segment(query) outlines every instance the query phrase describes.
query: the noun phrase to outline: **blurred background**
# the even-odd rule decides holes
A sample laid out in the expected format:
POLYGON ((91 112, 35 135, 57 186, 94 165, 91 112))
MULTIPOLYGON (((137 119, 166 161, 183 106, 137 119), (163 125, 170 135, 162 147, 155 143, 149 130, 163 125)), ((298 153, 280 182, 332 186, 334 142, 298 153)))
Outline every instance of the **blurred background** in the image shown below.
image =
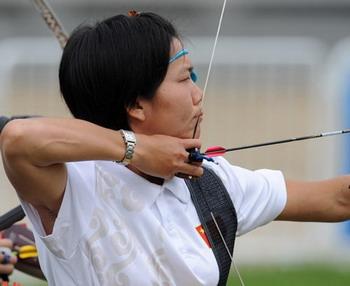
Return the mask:
MULTIPOLYGON (((350 124, 350 116, 347 111, 350 101, 350 0, 228 0, 205 101, 206 116, 202 126, 203 146, 218 145, 231 147, 348 128, 350 124)), ((31 115, 70 116, 60 96, 57 75, 61 49, 30 0, 0 0, 0 115, 31 115)), ((272 276, 291 268, 305 270, 308 278, 313 275, 329 285, 350 285, 350 224, 346 222, 337 224, 274 222, 237 239, 235 254, 237 263, 244 268, 248 277, 251 269, 273 268, 272 276), (324 276, 326 269, 333 269, 341 275, 341 280, 335 280, 331 274, 324 276)), ((170 19, 178 28, 183 37, 199 76, 199 85, 203 87, 223 0, 157 0, 51 0, 51 4, 67 31, 71 32, 78 24, 87 23, 132 10, 156 12, 170 19)), ((349 152, 350 135, 340 136, 236 152, 226 156, 231 163, 251 169, 269 168, 282 170, 287 178, 304 179, 308 180, 326 178, 350 172, 349 152)), ((18 201, 1 168, 0 179, 0 214, 17 205, 18 201)), ((314 280, 307 282, 298 271, 291 275, 301 279, 288 285, 322 285, 314 280)), ((263 279, 258 278, 259 284, 252 282, 247 285, 262 285, 263 279)), ((274 285, 284 285, 281 277, 274 285)))

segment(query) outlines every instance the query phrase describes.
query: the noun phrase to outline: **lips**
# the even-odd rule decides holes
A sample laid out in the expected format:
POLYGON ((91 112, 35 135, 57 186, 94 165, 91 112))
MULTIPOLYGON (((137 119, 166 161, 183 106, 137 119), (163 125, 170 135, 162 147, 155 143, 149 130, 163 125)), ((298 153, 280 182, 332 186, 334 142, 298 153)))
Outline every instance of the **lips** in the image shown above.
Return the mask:
POLYGON ((197 113, 195 113, 197 114, 193 117, 203 119, 204 114, 202 110, 201 110, 197 113))

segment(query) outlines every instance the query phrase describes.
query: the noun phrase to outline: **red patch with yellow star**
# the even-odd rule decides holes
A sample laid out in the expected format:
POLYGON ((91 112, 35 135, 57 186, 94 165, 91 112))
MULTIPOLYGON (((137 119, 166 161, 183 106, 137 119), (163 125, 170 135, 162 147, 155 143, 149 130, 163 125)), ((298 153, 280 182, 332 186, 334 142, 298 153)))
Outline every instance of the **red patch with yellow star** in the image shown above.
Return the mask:
POLYGON ((196 227, 197 232, 199 233, 201 237, 207 245, 210 249, 211 247, 211 246, 207 236, 206 236, 204 228, 203 229, 202 225, 200 225, 196 227))

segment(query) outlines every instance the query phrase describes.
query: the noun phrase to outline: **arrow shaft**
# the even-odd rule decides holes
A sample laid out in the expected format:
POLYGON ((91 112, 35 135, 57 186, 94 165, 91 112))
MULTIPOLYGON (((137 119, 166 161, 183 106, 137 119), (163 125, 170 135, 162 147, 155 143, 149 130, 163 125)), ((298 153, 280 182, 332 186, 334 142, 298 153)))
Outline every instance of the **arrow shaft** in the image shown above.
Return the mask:
MULTIPOLYGON (((340 130, 336 131, 326 132, 314 135, 311 135, 299 137, 295 137, 287 139, 280 140, 261 143, 231 148, 225 148, 225 150, 222 150, 222 153, 230 152, 235 151, 255 148, 267 146, 281 144, 290 143, 290 142, 307 140, 314 139, 322 137, 333 136, 343 134, 350 133, 350 129, 346 129, 344 130, 340 130)), ((204 155, 208 155, 213 154, 218 152, 216 151, 208 151, 203 154, 204 155)))

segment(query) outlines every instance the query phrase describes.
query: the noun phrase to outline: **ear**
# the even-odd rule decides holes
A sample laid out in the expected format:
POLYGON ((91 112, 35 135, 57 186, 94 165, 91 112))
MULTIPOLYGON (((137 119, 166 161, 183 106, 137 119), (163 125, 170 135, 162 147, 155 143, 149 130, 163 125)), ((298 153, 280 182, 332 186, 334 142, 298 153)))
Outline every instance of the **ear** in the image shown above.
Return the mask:
POLYGON ((134 121, 139 121, 143 122, 146 118, 144 105, 144 101, 141 99, 137 98, 136 103, 132 106, 127 108, 127 112, 128 114, 129 120, 134 121))

